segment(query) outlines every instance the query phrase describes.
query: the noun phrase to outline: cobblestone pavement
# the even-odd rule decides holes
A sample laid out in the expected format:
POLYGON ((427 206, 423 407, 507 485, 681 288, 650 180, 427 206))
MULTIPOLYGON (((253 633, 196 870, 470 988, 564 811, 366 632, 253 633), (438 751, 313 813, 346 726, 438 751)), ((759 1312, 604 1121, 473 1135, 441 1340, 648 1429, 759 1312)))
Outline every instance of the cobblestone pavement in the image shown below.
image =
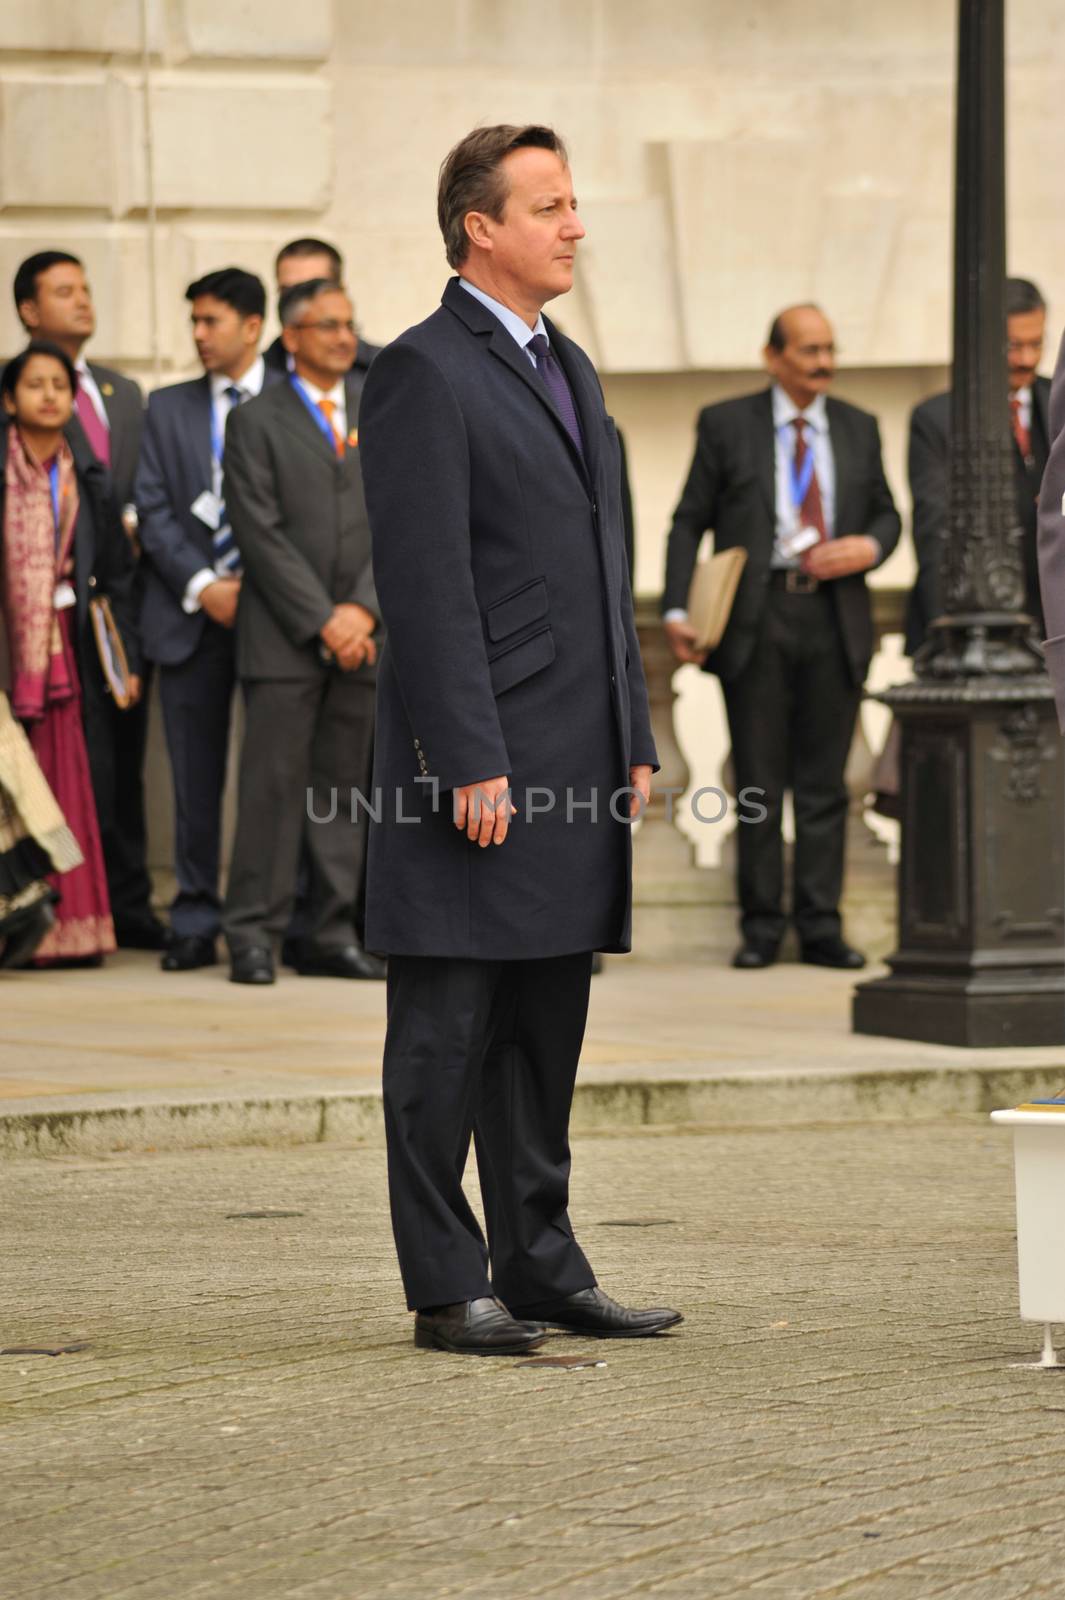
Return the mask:
POLYGON ((1009 1137, 981 1123, 625 1135, 580 1139, 575 1148, 574 1220, 606 1287, 634 1302, 666 1300, 686 1311, 684 1327, 660 1341, 592 1344, 558 1336, 552 1354, 592 1354, 607 1365, 571 1371, 415 1351, 395 1278, 378 1147, 311 1147, 17 1162, 0 1169, 0 1346, 90 1342, 81 1352, 0 1358, 0 1594, 4 1600, 287 1600, 531 1596, 563 1600, 637 1595, 822 1600, 1004 1600, 1061 1595, 1065 1584, 1065 1374, 1012 1368, 1035 1357, 1041 1335, 1017 1321, 1009 1137))

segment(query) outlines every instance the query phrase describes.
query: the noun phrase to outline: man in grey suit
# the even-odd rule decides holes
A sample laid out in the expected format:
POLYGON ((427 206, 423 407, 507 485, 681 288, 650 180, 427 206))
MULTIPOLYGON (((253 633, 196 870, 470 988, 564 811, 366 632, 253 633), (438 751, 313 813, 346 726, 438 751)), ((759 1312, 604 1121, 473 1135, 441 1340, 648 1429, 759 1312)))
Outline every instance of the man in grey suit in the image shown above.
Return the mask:
MULTIPOLYGON (((130 510, 143 421, 143 398, 138 384, 114 370, 86 360, 83 349, 95 332, 95 314, 90 287, 81 260, 66 252, 51 249, 26 258, 16 272, 13 289, 18 317, 29 335, 53 341, 71 358, 79 377, 75 413, 67 429, 73 448, 81 446, 109 469, 129 533, 133 526, 124 513, 130 510)), ((147 869, 143 769, 147 738, 148 682, 139 702, 123 712, 102 695, 93 708, 86 707, 88 741, 93 763, 93 780, 117 942, 121 947, 161 949, 167 933, 151 909, 151 883, 147 869)))
POLYGON ((1042 482, 1038 508, 1038 560, 1046 638, 1043 648, 1057 708, 1060 727, 1065 734, 1065 339, 1063 335, 1051 389, 1048 411, 1049 455, 1042 482))
POLYGON ((173 780, 177 893, 171 907, 172 944, 161 960, 164 971, 185 971, 214 964, 220 924, 219 870, 221 818, 235 674, 233 632, 241 581, 235 545, 221 497, 224 446, 231 409, 258 395, 266 383, 280 381, 266 370, 259 349, 267 297, 260 278, 233 266, 212 272, 188 287, 192 332, 204 371, 200 378, 159 389, 150 396, 137 487, 145 577, 141 630, 147 656, 159 665, 161 699, 173 780))
POLYGON ((235 983, 264 984, 274 982, 274 947, 292 911, 304 820, 309 881, 301 921, 306 931, 294 963, 302 976, 380 977, 382 968, 354 941, 354 914, 365 844, 365 819, 355 796, 367 796, 373 732, 378 611, 358 450, 358 412, 363 376, 353 368, 357 342, 350 299, 334 281, 321 278, 296 285, 281 297, 284 348, 295 358, 291 374, 230 418, 223 480, 226 505, 245 570, 237 618, 237 667, 246 707, 237 826, 224 919, 235 983))

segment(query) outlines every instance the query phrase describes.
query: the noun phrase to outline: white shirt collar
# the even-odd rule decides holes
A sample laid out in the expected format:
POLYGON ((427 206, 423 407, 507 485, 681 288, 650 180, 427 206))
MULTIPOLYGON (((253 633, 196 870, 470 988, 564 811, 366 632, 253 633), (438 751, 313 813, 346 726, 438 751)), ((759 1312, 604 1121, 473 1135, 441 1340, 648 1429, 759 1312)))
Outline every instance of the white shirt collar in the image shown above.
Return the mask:
POLYGON ((339 379, 330 389, 322 389, 313 384, 309 379, 303 376, 297 375, 299 382, 314 404, 323 399, 331 400, 336 407, 345 408, 345 390, 343 378, 339 379))
POLYGON ((212 399, 217 402, 228 388, 234 384, 248 397, 255 397, 261 392, 265 376, 265 362, 260 354, 253 364, 239 379, 235 380, 222 373, 209 374, 212 399))
POLYGON ((1012 398, 1017 400, 1022 410, 1030 407, 1032 403, 1032 390, 1030 386, 1025 386, 1014 392, 1012 398))
POLYGON ((819 395, 804 409, 800 410, 779 384, 774 384, 771 389, 774 427, 779 430, 801 416, 816 432, 827 433, 828 427, 826 400, 825 395, 819 395))
POLYGON ((536 325, 532 328, 515 312, 461 276, 459 281, 462 288, 481 303, 495 315, 524 351, 535 335, 548 336, 542 313, 538 315, 536 325))

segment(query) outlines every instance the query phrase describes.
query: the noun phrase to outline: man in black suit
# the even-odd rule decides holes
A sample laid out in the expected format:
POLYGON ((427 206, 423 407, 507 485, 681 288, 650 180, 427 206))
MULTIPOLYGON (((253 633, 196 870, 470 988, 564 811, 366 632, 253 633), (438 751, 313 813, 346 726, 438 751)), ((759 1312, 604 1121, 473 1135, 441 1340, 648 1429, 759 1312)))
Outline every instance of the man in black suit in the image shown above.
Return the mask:
POLYGON ((382 813, 373 823, 367 906, 367 942, 390 955, 384 1093, 393 1227, 417 1344, 458 1352, 513 1353, 538 1345, 549 1322, 586 1334, 630 1337, 654 1333, 681 1320, 675 1311, 627 1311, 601 1292, 568 1220, 568 1114, 585 1022, 593 950, 627 950, 630 924, 630 814, 649 789, 655 753, 627 578, 616 433, 589 359, 542 316, 542 305, 570 289, 580 225, 563 144, 547 127, 478 128, 451 151, 441 171, 437 209, 453 277, 436 312, 382 351, 368 375, 361 432, 377 582, 389 638, 381 665, 374 793, 382 813), (461 1186, 472 1129, 488 1226, 487 1246, 461 1186))
POLYGON ((355 795, 367 797, 373 733, 378 614, 359 458, 358 417, 363 375, 352 369, 357 341, 350 298, 331 278, 297 284, 281 297, 282 334, 294 371, 231 418, 227 440, 224 495, 245 571, 237 619, 237 668, 246 706, 237 825, 224 917, 233 982, 259 984, 274 982, 274 947, 293 909, 301 836, 305 836, 309 879, 295 964, 302 976, 381 977, 381 964, 362 950, 354 938, 354 912, 364 850, 365 819, 355 795))
MULTIPOLYGON (((1038 497, 1051 443, 1048 417, 1051 382, 1037 374, 1045 340, 1046 304, 1038 288, 1027 279, 1009 278, 1006 287, 1008 386, 1014 449, 1018 523, 1023 531, 1022 551, 1026 578, 1027 609, 1043 638, 1044 629, 1037 558, 1038 497)), ((913 505, 913 537, 919 572, 907 606, 906 651, 913 656, 924 641, 929 625, 941 612, 941 564, 949 504, 951 394, 945 391, 920 403, 911 414, 909 441, 909 474, 913 505)))
POLYGON ((230 412, 279 378, 267 372, 259 350, 266 300, 262 280, 241 268, 224 268, 209 274, 187 288, 193 336, 204 371, 200 378, 158 389, 150 396, 136 489, 145 572, 142 629, 145 652, 159 665, 161 702, 173 780, 177 893, 171 908, 172 943, 161 962, 164 971, 183 971, 214 964, 220 923, 219 873, 221 816, 235 675, 234 626, 241 586, 240 566, 222 495, 222 464, 230 412))
POLYGON ((843 940, 840 915, 847 805, 844 770, 874 640, 865 573, 889 556, 899 538, 900 522, 884 473, 875 418, 827 395, 836 368, 833 329, 817 307, 800 304, 781 313, 772 324, 764 358, 773 382, 770 389, 708 407, 699 414, 694 459, 669 533, 663 606, 665 627, 676 658, 719 674, 725 698, 739 795, 752 790, 766 812, 759 821, 742 813, 737 831, 742 943, 732 964, 747 970, 775 962, 785 927, 782 816, 785 790, 793 791, 795 834, 792 912, 806 963, 857 969, 865 958, 843 940), (748 556, 727 628, 718 647, 703 660, 686 613, 687 595, 703 534, 713 529, 715 548, 743 547, 748 556))
MULTIPOLYGON (((276 287, 279 295, 298 284, 319 279, 330 279, 339 285, 343 282, 344 268, 343 258, 335 246, 317 238, 305 237, 291 241, 281 248, 275 260, 276 287)), ((284 377, 292 370, 291 357, 284 344, 283 335, 279 335, 267 349, 264 357, 269 368, 284 377)), ((359 334, 353 365, 356 371, 366 373, 379 349, 359 334)))
MULTIPOLYGON (((52 250, 35 254, 22 262, 13 281, 17 314, 29 335, 54 341, 73 360, 79 381, 75 414, 67 430, 72 444, 85 448, 108 469, 128 534, 136 528, 132 514, 133 486, 143 423, 143 398, 138 384, 114 370, 86 360, 83 349, 95 331, 95 313, 90 289, 81 260, 67 252, 52 250)), ((151 883, 146 864, 147 845, 143 778, 150 683, 145 679, 141 700, 123 712, 105 695, 93 703, 90 747, 96 752, 93 777, 116 939, 120 947, 162 949, 167 933, 151 909, 151 883)))

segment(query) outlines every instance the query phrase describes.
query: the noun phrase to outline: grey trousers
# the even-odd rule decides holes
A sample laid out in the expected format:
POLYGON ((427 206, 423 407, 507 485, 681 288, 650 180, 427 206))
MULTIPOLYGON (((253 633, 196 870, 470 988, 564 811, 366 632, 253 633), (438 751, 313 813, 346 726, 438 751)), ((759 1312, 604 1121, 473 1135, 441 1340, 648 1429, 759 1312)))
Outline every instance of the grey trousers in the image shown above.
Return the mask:
POLYGON ((302 839, 305 843, 308 881, 302 924, 307 941, 323 949, 352 944, 355 909, 366 846, 366 818, 362 807, 352 822, 351 790, 369 791, 375 704, 375 686, 326 667, 315 679, 291 681, 252 680, 243 682, 246 716, 240 766, 237 826, 223 918, 224 933, 233 954, 254 946, 269 947, 283 934, 293 910, 302 839))

